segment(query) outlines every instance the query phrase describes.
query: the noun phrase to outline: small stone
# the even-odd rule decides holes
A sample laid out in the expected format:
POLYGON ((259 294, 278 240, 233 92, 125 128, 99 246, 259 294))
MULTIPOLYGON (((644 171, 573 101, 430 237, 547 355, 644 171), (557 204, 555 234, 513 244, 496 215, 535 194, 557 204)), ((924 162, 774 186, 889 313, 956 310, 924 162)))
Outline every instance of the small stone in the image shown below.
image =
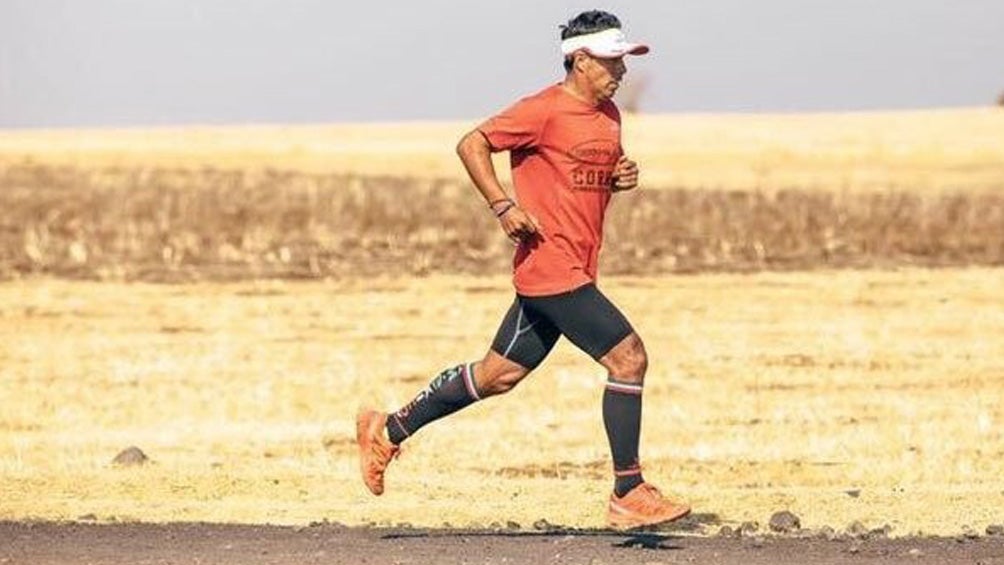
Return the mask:
POLYGON ((556 529, 556 526, 550 523, 545 519, 542 518, 534 522, 533 527, 535 530, 542 531, 548 531, 556 529))
POLYGON ((884 524, 881 528, 876 528, 869 531, 868 536, 870 538, 877 538, 882 539, 888 537, 892 530, 892 526, 888 524, 884 524))
POLYGON ((861 544, 860 540, 853 540, 848 547, 847 551, 852 554, 856 554, 860 552, 862 548, 862 544, 861 544))
POLYGON ((858 521, 855 521, 846 527, 846 533, 850 536, 856 538, 862 538, 867 536, 868 530, 862 522, 858 521))
POLYGON ((718 534, 719 537, 733 537, 736 533, 734 529, 727 525, 724 525, 719 529, 718 534))
POLYGON ((968 539, 976 539, 980 536, 977 531, 971 527, 966 524, 963 528, 963 535, 968 539))
POLYGON ((87 513, 79 516, 77 518, 78 521, 95 521, 97 520, 97 516, 95 514, 91 513, 87 513))
POLYGON ((816 531, 816 536, 822 539, 833 540, 836 534, 833 528, 827 525, 824 525, 816 531))
POLYGON ((1004 536, 1004 525, 996 524, 987 526, 985 531, 986 535, 991 536, 1004 536))
POLYGON ((924 555, 923 551, 917 548, 912 548, 908 551, 908 555, 909 555, 913 557, 919 557, 924 555))
POLYGON ((114 465, 126 467, 144 465, 149 459, 145 453, 140 448, 132 446, 125 449, 115 456, 112 462, 114 465))
POLYGON ((746 521, 741 524, 739 528, 739 534, 744 537, 751 536, 756 533, 759 529, 759 524, 754 521, 746 521))
POLYGON ((322 520, 318 521, 314 521, 310 522, 308 526, 311 528, 322 528, 345 529, 349 527, 341 522, 335 521, 331 521, 327 518, 323 518, 322 520))
POLYGON ((510 530, 518 530, 522 529, 522 526, 517 522, 510 520, 506 522, 506 528, 510 530))
POLYGON ((843 492, 852 498, 857 498, 861 495, 861 490, 859 489, 850 489, 843 492))
POLYGON ((771 531, 779 533, 790 533, 798 530, 801 526, 799 517, 788 510, 773 513, 768 524, 771 531))

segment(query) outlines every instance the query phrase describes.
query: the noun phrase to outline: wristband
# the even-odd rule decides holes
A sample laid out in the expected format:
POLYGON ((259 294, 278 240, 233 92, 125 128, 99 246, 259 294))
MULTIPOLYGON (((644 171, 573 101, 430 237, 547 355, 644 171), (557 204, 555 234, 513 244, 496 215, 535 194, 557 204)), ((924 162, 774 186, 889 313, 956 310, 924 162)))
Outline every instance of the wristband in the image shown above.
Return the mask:
POLYGON ((489 202, 488 206, 492 211, 492 212, 497 214, 497 210, 498 210, 500 206, 504 207, 504 205, 511 204, 514 202, 511 198, 506 197, 489 202))
POLYGON ((500 210, 496 211, 493 208, 493 212, 495 213, 496 218, 500 218, 509 211, 517 205, 513 201, 509 200, 507 205, 501 208, 500 210))
POLYGON ((503 198, 491 201, 488 205, 492 212, 498 216, 499 208, 507 208, 512 205, 514 205, 514 201, 508 197, 503 198))

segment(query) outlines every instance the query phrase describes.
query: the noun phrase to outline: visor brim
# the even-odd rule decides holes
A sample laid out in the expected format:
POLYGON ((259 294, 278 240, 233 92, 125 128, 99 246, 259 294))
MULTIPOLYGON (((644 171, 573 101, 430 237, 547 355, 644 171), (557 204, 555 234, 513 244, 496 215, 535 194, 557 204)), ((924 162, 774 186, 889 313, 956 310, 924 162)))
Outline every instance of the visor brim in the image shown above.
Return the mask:
POLYGON ((649 53, 650 49, 647 45, 641 44, 630 44, 620 49, 605 51, 591 49, 587 47, 581 49, 595 58, 617 58, 629 55, 644 55, 649 53))

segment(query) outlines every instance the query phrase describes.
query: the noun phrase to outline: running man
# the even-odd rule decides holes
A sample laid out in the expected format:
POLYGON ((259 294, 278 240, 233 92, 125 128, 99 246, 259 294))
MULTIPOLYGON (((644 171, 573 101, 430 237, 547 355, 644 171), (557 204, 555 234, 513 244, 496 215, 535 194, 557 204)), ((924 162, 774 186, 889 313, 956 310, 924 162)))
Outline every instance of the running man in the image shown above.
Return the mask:
POLYGON ((617 16, 600 10, 581 13, 560 28, 565 80, 522 99, 462 137, 456 149, 472 180, 516 248, 513 278, 516 296, 484 358, 444 370, 408 404, 393 414, 363 409, 357 417, 357 437, 363 481, 374 495, 383 494, 385 469, 399 452, 400 444, 424 426, 487 397, 507 393, 542 362, 562 335, 606 368, 609 376, 603 393, 602 414, 613 460, 614 487, 608 502, 608 524, 619 530, 658 524, 684 517, 691 510, 686 504, 670 501, 643 478, 638 456, 643 386, 648 361, 643 342, 625 317, 595 285, 604 214, 613 193, 638 187, 638 166, 621 152, 620 114, 612 99, 626 71, 624 56, 647 54, 648 46, 627 42, 617 16), (509 150, 515 198, 508 196, 495 174, 490 154, 509 150))

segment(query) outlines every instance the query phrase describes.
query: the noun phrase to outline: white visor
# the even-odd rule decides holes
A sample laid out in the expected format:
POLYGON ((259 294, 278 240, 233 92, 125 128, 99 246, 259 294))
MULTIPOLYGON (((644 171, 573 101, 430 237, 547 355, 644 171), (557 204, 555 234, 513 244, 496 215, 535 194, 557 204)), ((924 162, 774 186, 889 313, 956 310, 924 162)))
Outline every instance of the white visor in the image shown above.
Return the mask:
POLYGON ((594 57, 605 58, 617 58, 628 54, 635 55, 642 55, 648 53, 650 48, 646 45, 628 42, 621 29, 613 28, 590 34, 577 36, 566 39, 561 42, 561 51, 566 58, 580 50, 584 50, 594 57))

